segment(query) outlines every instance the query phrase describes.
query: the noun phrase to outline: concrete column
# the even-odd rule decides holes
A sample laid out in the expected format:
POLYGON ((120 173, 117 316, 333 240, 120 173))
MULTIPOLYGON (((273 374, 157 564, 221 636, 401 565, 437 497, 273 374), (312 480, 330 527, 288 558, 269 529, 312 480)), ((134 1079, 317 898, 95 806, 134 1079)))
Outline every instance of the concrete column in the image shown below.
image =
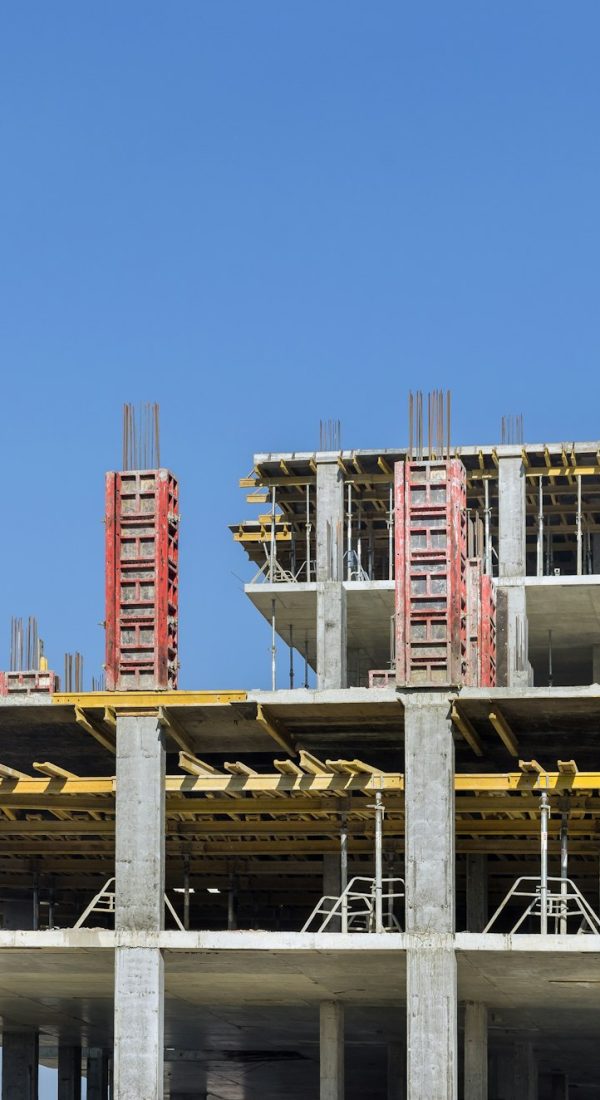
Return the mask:
POLYGON ((525 493, 526 483, 525 472, 520 454, 512 457, 499 457, 498 491, 499 495, 499 543, 498 550, 500 578, 519 577, 526 575, 526 502, 525 493))
POLYGON ((333 689, 347 687, 347 641, 346 594, 343 586, 344 510, 344 481, 336 457, 317 458, 316 540, 317 620, 317 676, 319 689, 333 689))
POLYGON ((592 683, 600 683, 600 645, 594 645, 592 648, 592 683))
POLYGON ((514 1100, 538 1100, 538 1079, 537 1064, 532 1042, 522 1042, 515 1045, 514 1065, 515 1085, 514 1100))
POLYGON ((483 853, 467 853, 466 858, 466 931, 476 933, 481 933, 486 925, 488 918, 488 868, 487 855, 483 853))
POLYGON ((87 1059, 87 1080, 86 1084, 87 1092, 87 1100, 108 1100, 109 1090, 109 1058, 107 1052, 100 1048, 89 1048, 87 1059))
MULTIPOLYGON (((340 856, 335 853, 327 853, 323 855, 323 881, 322 888, 323 896, 339 897, 341 890, 341 869, 340 856)), ((332 918, 327 926, 326 931, 333 932, 337 932, 341 931, 341 918, 337 916, 332 918)), ((328 910, 334 907, 335 902, 331 902, 328 906, 328 910)))
POLYGON ((320 1007, 320 1100, 344 1100, 344 1010, 342 1005, 337 1002, 323 1002, 320 1007))
POLYGON ((80 1046, 59 1043, 58 1054, 58 1100, 81 1100, 82 1053, 80 1046))
POLYGON ((404 1043, 388 1043, 387 1054, 387 1100, 406 1100, 406 1052, 404 1043))
POLYGON ((407 1100, 457 1100, 457 986, 456 963, 453 946, 455 874, 454 775, 454 747, 447 698, 432 693, 405 697, 406 929, 415 936, 407 951, 407 1100))
POLYGON ((569 1100, 569 1087, 568 1078, 565 1074, 559 1073, 553 1073, 551 1077, 551 1096, 552 1100, 569 1100))
POLYGON ((162 1100, 164 1064, 164 978, 162 954, 157 945, 157 934, 164 928, 165 772, 165 752, 163 732, 155 716, 122 716, 117 720, 116 813, 116 902, 115 925, 117 940, 115 956, 114 1081, 114 1100, 162 1100), (135 935, 137 946, 127 946, 135 935))
POLYGON ((455 859, 454 786, 454 745, 447 697, 432 693, 404 697, 405 751, 405 834, 406 932, 454 933, 455 859))
POLYGON ((38 1100, 38 1073, 39 1043, 37 1031, 29 1029, 18 1032, 4 1031, 2 1041, 2 1100, 38 1100))
POLYGON ((488 1100, 488 1046, 487 1023, 487 1007, 479 1003, 468 1002, 465 1006, 464 1053, 464 1100, 488 1100))

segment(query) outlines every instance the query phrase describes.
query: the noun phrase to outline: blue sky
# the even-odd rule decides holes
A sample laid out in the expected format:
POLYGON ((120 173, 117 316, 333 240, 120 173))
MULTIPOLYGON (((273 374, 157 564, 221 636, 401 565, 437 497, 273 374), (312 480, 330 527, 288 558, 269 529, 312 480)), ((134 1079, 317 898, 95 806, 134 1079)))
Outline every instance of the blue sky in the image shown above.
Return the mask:
POLYGON ((0 337, 5 515, 0 606, 0 663, 6 662, 10 614, 37 614, 52 664, 60 666, 65 649, 84 652, 87 678, 100 669, 103 646, 103 472, 119 464, 122 401, 160 401, 163 457, 180 478, 182 499, 181 684, 187 687, 266 687, 269 679, 268 630, 244 602, 238 578, 249 576, 243 552, 231 543, 226 524, 252 513, 237 485, 255 450, 314 448, 320 417, 340 417, 345 446, 395 446, 407 440, 406 393, 446 385, 454 392, 454 442, 497 440, 502 413, 523 412, 528 439, 596 438, 599 390, 598 196, 600 192, 598 6, 591 3, 399 3, 188 0, 93 5, 58 1, 4 5, 0 38, 0 337))
POLYGON ((0 664, 6 664, 10 615, 37 614, 52 664, 61 667, 65 649, 84 652, 87 678, 101 667, 103 643, 103 472, 119 464, 121 403, 156 399, 162 406, 162 456, 180 478, 182 503, 181 630, 182 687, 267 687, 269 680, 268 630, 244 602, 238 577, 248 577, 243 554, 230 540, 226 525, 250 513, 236 479, 249 471, 253 450, 315 448, 320 417, 340 417, 344 446, 396 446, 407 441, 406 395, 409 388, 451 387, 454 398, 454 443, 497 440, 502 413, 522 412, 529 440, 597 438, 600 332, 598 289, 600 162, 598 45, 600 16, 598 3, 545 0, 413 4, 348 0, 176 0, 93 4, 23 1, 4 4, 0 24, 0 334, 4 537, 1 544, 0 664))

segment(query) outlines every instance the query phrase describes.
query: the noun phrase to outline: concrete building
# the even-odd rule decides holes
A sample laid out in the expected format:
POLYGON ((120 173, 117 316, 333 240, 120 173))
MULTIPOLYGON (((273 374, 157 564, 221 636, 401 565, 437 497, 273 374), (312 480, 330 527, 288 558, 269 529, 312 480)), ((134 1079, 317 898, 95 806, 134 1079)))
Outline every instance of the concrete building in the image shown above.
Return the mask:
POLYGON ((85 1074, 88 1100, 280 1099, 465 1100, 590 1100, 600 1094, 597 993, 600 984, 598 723, 600 715, 600 443, 458 448, 466 485, 464 521, 468 559, 482 562, 496 595, 495 684, 397 682, 397 620, 402 611, 394 472, 407 460, 402 450, 257 455, 245 486, 260 515, 232 528, 253 566, 247 595, 269 623, 274 638, 269 691, 136 690, 69 694, 13 693, 0 697, 0 801, 1 865, 0 1006, 3 1033, 2 1098, 35 1098, 38 1060, 59 1067, 59 1100, 76 1100, 85 1074))

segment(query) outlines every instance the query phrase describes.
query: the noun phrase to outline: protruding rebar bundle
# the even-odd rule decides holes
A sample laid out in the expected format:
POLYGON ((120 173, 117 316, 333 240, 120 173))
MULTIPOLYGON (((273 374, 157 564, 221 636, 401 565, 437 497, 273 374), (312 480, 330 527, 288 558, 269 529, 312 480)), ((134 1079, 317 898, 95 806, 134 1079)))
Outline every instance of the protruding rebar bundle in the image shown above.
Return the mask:
POLYGON ((122 470, 140 470, 155 469, 160 467, 160 441, 159 404, 147 402, 136 407, 132 404, 123 404, 123 441, 122 470))
POLYGON ((39 637, 37 618, 31 615, 27 621, 27 625, 25 629, 23 618, 11 618, 10 671, 36 670, 40 668, 41 660, 44 651, 43 640, 39 637))
MULTIPOLYGON (((428 460, 450 458, 451 442, 451 391, 435 390, 427 394, 427 446, 426 451, 428 460)), ((411 390, 409 394, 409 437, 408 460, 423 461, 425 449, 424 412, 423 392, 418 390, 414 395, 411 390)))
POLYGON ((501 425, 501 438, 502 444, 522 444, 524 441, 524 435, 523 414, 510 414, 502 416, 501 425))
POLYGON ((341 449, 341 421, 330 419, 328 420, 320 420, 320 442, 319 451, 337 451, 341 449))
POLYGON ((78 693, 83 691, 83 656, 77 651, 73 654, 69 653, 65 653, 64 662, 64 690, 69 693, 70 692, 78 693))

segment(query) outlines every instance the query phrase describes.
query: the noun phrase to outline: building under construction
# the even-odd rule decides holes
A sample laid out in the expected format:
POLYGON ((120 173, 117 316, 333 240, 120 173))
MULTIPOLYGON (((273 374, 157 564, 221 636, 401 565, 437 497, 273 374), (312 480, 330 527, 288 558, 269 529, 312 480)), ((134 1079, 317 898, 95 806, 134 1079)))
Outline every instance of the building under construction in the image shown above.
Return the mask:
POLYGON ((600 985, 600 442, 524 444, 518 419, 504 422, 501 443, 460 447, 451 442, 448 403, 438 394, 411 399, 409 445, 399 449, 343 450, 337 424, 325 424, 317 452, 255 455, 250 475, 240 480, 253 516, 231 528, 249 564, 246 593, 272 632, 266 690, 178 690, 178 483, 160 463, 154 410, 145 410, 143 427, 126 411, 122 469, 106 476, 106 683, 84 692, 80 658, 69 658, 61 686, 32 624, 13 623, 10 668, 0 676, 0 743, 2 1099, 36 1100, 39 1063, 58 1067, 58 1100, 79 1100, 85 1078, 88 1100, 458 1100, 591 1100, 600 1096, 597 989, 600 985))

